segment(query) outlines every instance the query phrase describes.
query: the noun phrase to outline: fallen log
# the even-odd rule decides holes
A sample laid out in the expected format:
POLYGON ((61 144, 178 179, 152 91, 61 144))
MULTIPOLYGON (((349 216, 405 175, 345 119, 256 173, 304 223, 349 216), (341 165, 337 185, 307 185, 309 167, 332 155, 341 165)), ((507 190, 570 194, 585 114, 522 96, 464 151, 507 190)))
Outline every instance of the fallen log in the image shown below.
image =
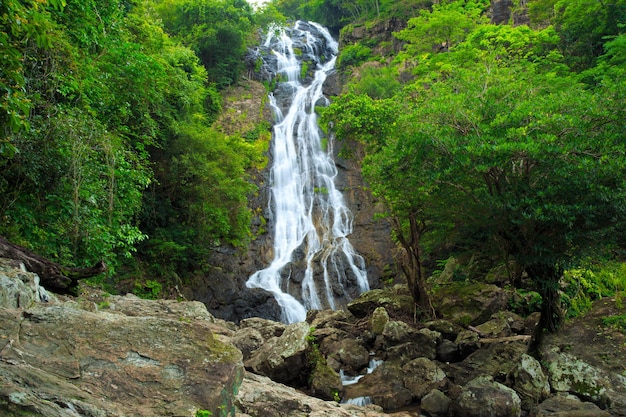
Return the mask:
POLYGON ((529 335, 515 335, 517 336, 513 336, 494 338, 485 338, 479 339, 480 344, 481 343, 505 343, 515 341, 522 341, 527 342, 533 337, 529 335))
POLYGON ((39 276, 41 285, 48 290, 61 294, 76 294, 79 280, 95 276, 106 271, 106 264, 101 260, 91 267, 85 268, 66 267, 49 260, 23 247, 12 243, 0 235, 0 257, 17 260, 23 263, 27 271, 35 273, 39 276))

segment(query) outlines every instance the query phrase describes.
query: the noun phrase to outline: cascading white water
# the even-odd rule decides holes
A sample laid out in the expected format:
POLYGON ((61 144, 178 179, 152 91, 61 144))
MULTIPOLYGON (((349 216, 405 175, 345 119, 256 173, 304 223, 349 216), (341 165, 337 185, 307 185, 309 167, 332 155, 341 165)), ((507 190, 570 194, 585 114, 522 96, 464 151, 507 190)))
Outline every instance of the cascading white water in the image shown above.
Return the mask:
POLYGON ((282 311, 282 321, 289 323, 306 320, 306 310, 328 308, 335 309, 341 307, 350 299, 347 286, 355 286, 358 293, 369 289, 364 260, 354 250, 348 239, 352 231, 352 215, 335 183, 337 169, 332 157, 332 140, 324 146, 314 106, 329 103, 322 93, 322 86, 327 76, 334 68, 338 46, 326 29, 312 22, 307 23, 298 21, 293 28, 271 29, 264 46, 271 49, 276 58, 278 86, 282 92, 280 100, 270 93, 270 103, 274 112, 276 122, 273 129, 270 209, 274 230, 273 240, 274 258, 268 267, 253 274, 245 284, 251 288, 262 288, 273 293, 282 311), (309 67, 315 66, 314 78, 305 85, 301 77, 303 58, 309 67), (300 294, 290 292, 292 282, 300 282, 300 294), (297 270, 297 280, 291 265, 302 265, 303 272, 297 270))

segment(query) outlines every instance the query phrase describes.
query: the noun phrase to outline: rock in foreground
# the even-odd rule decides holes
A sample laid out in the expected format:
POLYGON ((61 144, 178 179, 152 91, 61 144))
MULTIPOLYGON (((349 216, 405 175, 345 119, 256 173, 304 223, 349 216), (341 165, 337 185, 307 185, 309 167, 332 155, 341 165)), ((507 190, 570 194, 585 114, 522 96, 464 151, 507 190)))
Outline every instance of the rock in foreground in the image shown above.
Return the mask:
POLYGON ((215 326, 202 303, 169 301, 149 302, 131 296, 110 298, 100 306, 108 309, 100 312, 94 303, 54 300, 47 303, 34 303, 24 308, 0 308, 0 416, 103 416, 193 416, 197 410, 207 410, 218 416, 222 410, 234 415, 233 400, 244 375, 241 352, 214 332, 215 326))

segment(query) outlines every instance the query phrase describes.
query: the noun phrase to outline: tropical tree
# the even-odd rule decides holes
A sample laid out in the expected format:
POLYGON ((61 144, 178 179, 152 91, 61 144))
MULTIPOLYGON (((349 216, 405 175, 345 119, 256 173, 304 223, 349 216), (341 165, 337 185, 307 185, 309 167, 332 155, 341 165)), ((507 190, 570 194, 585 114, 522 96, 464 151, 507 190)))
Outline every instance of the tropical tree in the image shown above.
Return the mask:
MULTIPOLYGON (((340 100, 328 109, 335 121, 338 135, 370 138, 375 138, 364 163, 364 172, 374 191, 385 200, 398 239, 415 260, 408 282, 424 283, 424 276, 418 269, 427 242, 465 249, 475 246, 504 262, 515 262, 543 297, 541 316, 532 350, 537 348, 544 329, 555 332, 562 318, 559 302, 558 287, 563 271, 613 241, 626 216, 626 155, 623 144, 625 102, 618 71, 604 71, 598 88, 590 88, 571 75, 554 46, 559 40, 551 29, 536 32, 524 27, 480 25, 466 35, 465 40, 448 52, 423 57, 415 70, 415 81, 394 98, 403 105, 394 111, 393 128, 380 130, 375 135, 363 120, 377 116, 377 102, 347 110, 340 100)), ((621 59, 614 49, 607 60, 621 59)), ((619 49, 619 38, 608 46, 619 49)), ((352 98, 353 106, 364 99, 352 98)), ((414 297, 418 302, 419 291, 414 291, 414 297)))
POLYGON ((10 135, 25 129, 29 126, 27 117, 31 106, 31 102, 25 91, 26 80, 24 72, 24 49, 30 42, 40 48, 51 48, 51 41, 47 34, 49 23, 45 7, 49 5, 59 10, 65 6, 65 0, 36 1, 32 0, 7 0, 0 3, 0 25, 3 29, 0 33, 0 167, 4 166, 4 162, 18 151, 15 145, 11 140, 10 135))
POLYGON ((207 70, 209 81, 222 88, 235 84, 244 69, 243 58, 246 49, 248 37, 253 28, 254 14, 250 4, 244 0, 168 0, 161 2, 154 2, 154 9, 157 15, 163 22, 165 30, 194 51, 207 70))

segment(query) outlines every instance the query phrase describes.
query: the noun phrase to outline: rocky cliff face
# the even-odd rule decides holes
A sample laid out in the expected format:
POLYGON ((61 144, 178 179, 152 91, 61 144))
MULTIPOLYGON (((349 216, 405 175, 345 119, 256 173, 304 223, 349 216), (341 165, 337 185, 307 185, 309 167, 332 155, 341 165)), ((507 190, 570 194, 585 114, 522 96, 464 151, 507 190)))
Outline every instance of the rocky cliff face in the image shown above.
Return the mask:
POLYGON ((511 22, 516 25, 528 24, 529 20, 527 6, 527 0, 521 0, 517 6, 512 0, 491 0, 491 19, 492 23, 499 24, 507 23, 511 22))

